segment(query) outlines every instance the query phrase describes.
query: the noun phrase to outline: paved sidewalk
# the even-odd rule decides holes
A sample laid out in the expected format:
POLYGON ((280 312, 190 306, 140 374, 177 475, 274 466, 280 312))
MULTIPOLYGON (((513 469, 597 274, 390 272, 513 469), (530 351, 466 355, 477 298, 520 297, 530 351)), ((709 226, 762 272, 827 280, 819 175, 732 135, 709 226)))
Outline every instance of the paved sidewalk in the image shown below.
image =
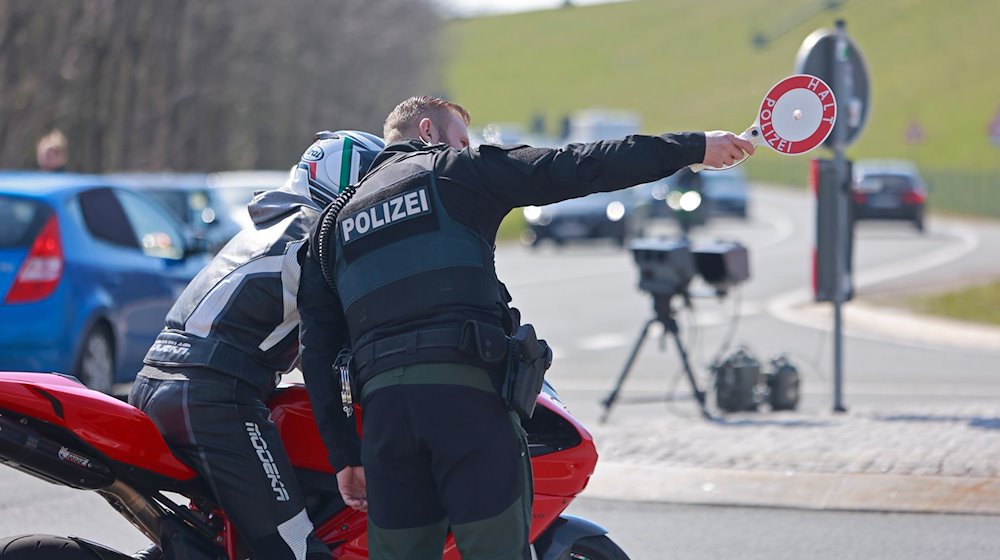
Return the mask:
POLYGON ((979 405, 917 406, 873 410, 856 407, 843 414, 825 413, 773 412, 732 414, 715 421, 705 421, 692 409, 688 417, 667 414, 649 422, 630 421, 625 414, 613 416, 607 425, 590 425, 601 459, 585 495, 598 498, 689 503, 861 510, 1000 514, 1000 403, 979 405))

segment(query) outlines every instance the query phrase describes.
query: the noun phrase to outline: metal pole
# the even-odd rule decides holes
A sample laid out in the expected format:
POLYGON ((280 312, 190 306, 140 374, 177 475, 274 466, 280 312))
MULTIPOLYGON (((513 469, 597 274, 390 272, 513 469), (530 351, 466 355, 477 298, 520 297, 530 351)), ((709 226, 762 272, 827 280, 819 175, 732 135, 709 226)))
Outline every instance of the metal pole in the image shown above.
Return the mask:
POLYGON ((848 188, 847 165, 844 155, 844 146, 846 142, 850 96, 847 85, 847 52, 848 46, 844 20, 836 20, 836 40, 833 58, 833 91, 838 103, 838 113, 833 132, 834 166, 836 182, 836 201, 835 210, 836 232, 834 245, 835 263, 835 281, 833 298, 834 308, 834 393, 833 412, 847 412, 843 402, 843 326, 842 307, 848 287, 847 268, 848 226, 848 188))

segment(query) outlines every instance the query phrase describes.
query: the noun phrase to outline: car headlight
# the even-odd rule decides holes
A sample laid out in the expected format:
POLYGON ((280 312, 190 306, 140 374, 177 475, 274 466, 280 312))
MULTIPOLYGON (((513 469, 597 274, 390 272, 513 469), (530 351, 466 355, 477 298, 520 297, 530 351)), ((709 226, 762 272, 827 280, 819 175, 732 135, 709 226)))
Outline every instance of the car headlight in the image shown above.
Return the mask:
POLYGON ((551 216, 543 212, 541 208, 536 206, 528 206, 523 208, 523 214, 527 222, 531 224, 544 226, 551 222, 551 216))
POLYGON ((695 191, 687 191, 680 196, 679 205, 682 210, 689 212, 696 210, 700 205, 702 201, 702 198, 699 192, 695 191))
POLYGON ((625 214, 625 207, 623 203, 619 201, 611 201, 606 208, 606 215, 609 220, 613 222, 617 222, 623 218, 625 214))
POLYGON ((695 191, 687 191, 683 192, 674 190, 667 195, 666 201, 667 205, 672 209, 676 211, 680 211, 691 212, 697 209, 701 204, 702 198, 699 192, 695 191))

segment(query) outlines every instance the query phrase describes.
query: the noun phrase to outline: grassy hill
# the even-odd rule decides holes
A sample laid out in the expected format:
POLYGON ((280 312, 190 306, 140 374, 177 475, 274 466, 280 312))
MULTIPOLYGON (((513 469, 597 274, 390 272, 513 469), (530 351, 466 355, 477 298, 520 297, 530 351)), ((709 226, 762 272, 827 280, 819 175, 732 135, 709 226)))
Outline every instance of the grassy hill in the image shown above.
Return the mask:
MULTIPOLYGON (((848 149, 848 158, 899 157, 917 160, 932 187, 931 200, 934 207, 1000 217, 1000 147, 991 145, 986 128, 1000 107, 1000 3, 987 0, 914 0, 844 1, 838 10, 815 13, 823 0, 636 0, 628 2, 451 21, 445 44, 452 48, 443 79, 450 95, 469 109, 477 124, 514 121, 528 124, 536 113, 544 116, 551 132, 565 113, 592 107, 633 110, 642 114, 644 132, 716 128, 740 131, 749 125, 764 93, 776 81, 793 72, 796 54, 804 38, 817 28, 832 28, 835 19, 844 18, 850 36, 865 56, 871 77, 872 100, 868 124, 857 142, 848 149), (750 39, 759 32, 772 33, 788 29, 762 49, 754 48, 750 39), (922 144, 907 144, 906 130, 915 121, 925 131, 922 144)), ((809 155, 795 159, 764 152, 746 167, 753 177, 802 184, 809 155)), ((825 149, 814 154, 829 157, 825 149)))

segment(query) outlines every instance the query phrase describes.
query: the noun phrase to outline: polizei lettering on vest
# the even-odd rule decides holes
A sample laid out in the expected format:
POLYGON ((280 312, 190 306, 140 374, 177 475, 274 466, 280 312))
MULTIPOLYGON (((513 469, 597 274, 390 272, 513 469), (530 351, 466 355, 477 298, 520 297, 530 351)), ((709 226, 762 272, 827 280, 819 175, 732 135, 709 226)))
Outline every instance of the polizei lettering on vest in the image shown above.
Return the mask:
POLYGON ((388 200, 377 203, 346 218, 341 223, 343 243, 348 243, 375 231, 397 222, 432 212, 428 200, 427 187, 421 187, 399 195, 388 200))
POLYGON ((257 424, 247 421, 245 425, 250 441, 256 452, 258 458, 261 462, 266 476, 269 480, 273 491, 276 495, 276 501, 289 501, 289 495, 281 479, 281 476, 271 454, 268 450, 266 440, 264 440, 257 424))

